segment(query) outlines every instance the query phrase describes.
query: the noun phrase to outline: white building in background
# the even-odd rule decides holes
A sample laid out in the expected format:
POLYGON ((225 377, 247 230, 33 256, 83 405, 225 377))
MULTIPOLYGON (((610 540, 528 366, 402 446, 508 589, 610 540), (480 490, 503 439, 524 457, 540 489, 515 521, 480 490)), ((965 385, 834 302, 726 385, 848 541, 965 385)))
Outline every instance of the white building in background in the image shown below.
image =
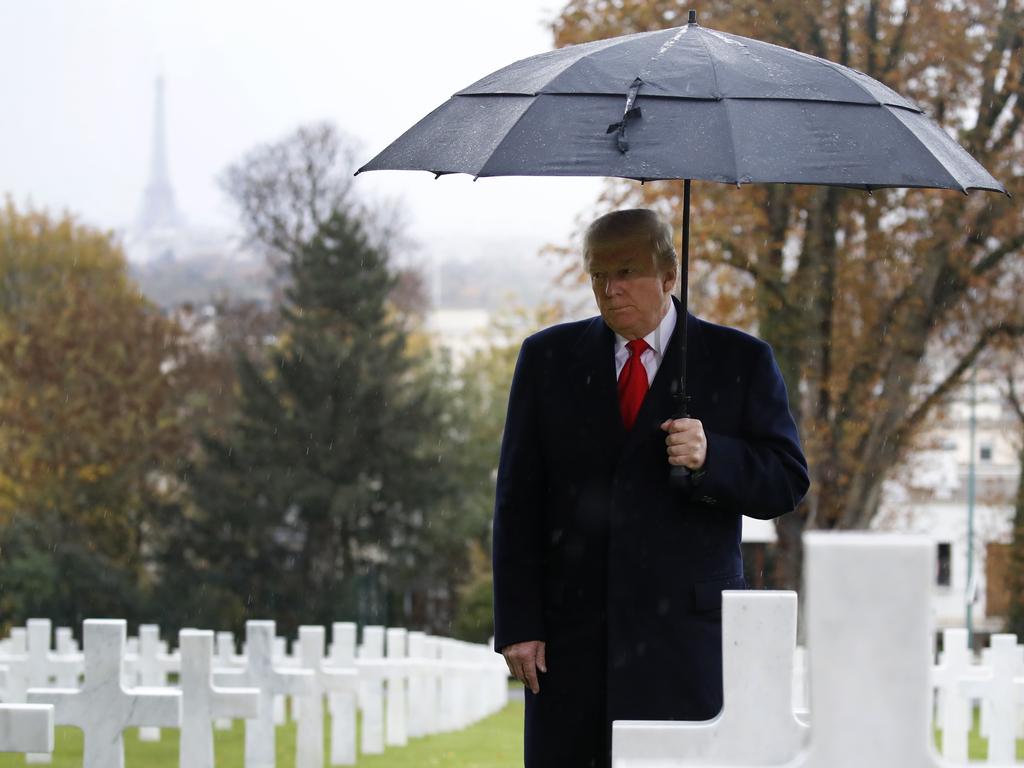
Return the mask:
POLYGON ((1024 429, 997 382, 979 372, 974 411, 976 423, 974 442, 975 496, 973 519, 973 577, 968 579, 968 481, 971 459, 971 409, 969 384, 958 390, 941 422, 918 440, 923 449, 912 455, 905 468, 886 484, 883 501, 872 528, 927 534, 936 540, 935 615, 938 628, 965 626, 967 599, 973 599, 973 627, 982 633, 1002 630, 1007 594, 1004 580, 1009 565, 1008 550, 1012 535, 1015 497, 1020 470, 1018 452, 1024 429))
POLYGON ((426 331, 435 343, 449 352, 454 366, 458 368, 475 353, 489 347, 493 342, 491 335, 491 314, 483 308, 467 309, 454 309, 441 307, 430 311, 426 319, 426 331))

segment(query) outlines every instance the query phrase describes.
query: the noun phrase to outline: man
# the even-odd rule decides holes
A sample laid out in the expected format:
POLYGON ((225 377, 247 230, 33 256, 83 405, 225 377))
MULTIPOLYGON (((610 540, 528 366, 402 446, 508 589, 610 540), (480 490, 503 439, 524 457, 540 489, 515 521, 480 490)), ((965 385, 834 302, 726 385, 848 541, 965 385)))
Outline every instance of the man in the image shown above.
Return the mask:
POLYGON ((504 654, 511 673, 526 685, 525 761, 528 768, 604 768, 610 764, 611 722, 616 719, 708 719, 721 709, 721 590, 745 587, 740 550, 741 515, 769 519, 794 509, 808 489, 808 474, 782 379, 769 346, 747 334, 688 317, 689 418, 673 420, 672 380, 679 368, 678 305, 672 295, 678 273, 670 229, 650 210, 626 210, 603 215, 587 229, 583 255, 601 317, 551 327, 524 340, 513 379, 499 467, 494 524, 495 647, 504 654), (685 466, 693 473, 689 490, 670 485, 669 465, 685 466))

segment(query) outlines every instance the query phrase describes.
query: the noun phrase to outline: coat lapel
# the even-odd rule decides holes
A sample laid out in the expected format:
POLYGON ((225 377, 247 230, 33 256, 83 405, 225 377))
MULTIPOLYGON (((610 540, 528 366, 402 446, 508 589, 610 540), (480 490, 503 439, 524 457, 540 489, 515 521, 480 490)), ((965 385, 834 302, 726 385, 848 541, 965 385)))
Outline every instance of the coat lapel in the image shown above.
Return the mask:
POLYGON ((622 424, 619 410, 614 359, 614 334, 600 317, 594 317, 580 336, 574 351, 574 365, 571 375, 575 385, 579 403, 583 404, 583 412, 587 414, 593 445, 610 447, 613 455, 618 455, 627 434, 622 424))

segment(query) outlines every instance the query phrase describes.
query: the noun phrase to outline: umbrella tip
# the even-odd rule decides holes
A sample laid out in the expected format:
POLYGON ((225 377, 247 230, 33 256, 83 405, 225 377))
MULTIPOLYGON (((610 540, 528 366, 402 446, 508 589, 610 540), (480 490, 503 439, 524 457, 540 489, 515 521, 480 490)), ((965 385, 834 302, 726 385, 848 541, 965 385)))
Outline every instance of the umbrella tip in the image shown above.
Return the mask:
POLYGON ((688 24, 697 24, 696 14, 696 10, 690 9, 688 16, 688 24))

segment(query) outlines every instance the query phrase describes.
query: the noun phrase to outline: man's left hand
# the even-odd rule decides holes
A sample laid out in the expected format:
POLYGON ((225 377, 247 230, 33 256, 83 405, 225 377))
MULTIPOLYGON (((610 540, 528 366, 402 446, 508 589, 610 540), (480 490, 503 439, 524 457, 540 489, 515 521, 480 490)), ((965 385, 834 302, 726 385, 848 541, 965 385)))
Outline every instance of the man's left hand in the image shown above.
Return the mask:
POLYGON ((667 433, 666 441, 668 460, 671 465, 684 466, 692 470, 699 470, 705 463, 707 448, 707 442, 701 421, 695 419, 684 418, 680 419, 668 419, 659 426, 667 433))

